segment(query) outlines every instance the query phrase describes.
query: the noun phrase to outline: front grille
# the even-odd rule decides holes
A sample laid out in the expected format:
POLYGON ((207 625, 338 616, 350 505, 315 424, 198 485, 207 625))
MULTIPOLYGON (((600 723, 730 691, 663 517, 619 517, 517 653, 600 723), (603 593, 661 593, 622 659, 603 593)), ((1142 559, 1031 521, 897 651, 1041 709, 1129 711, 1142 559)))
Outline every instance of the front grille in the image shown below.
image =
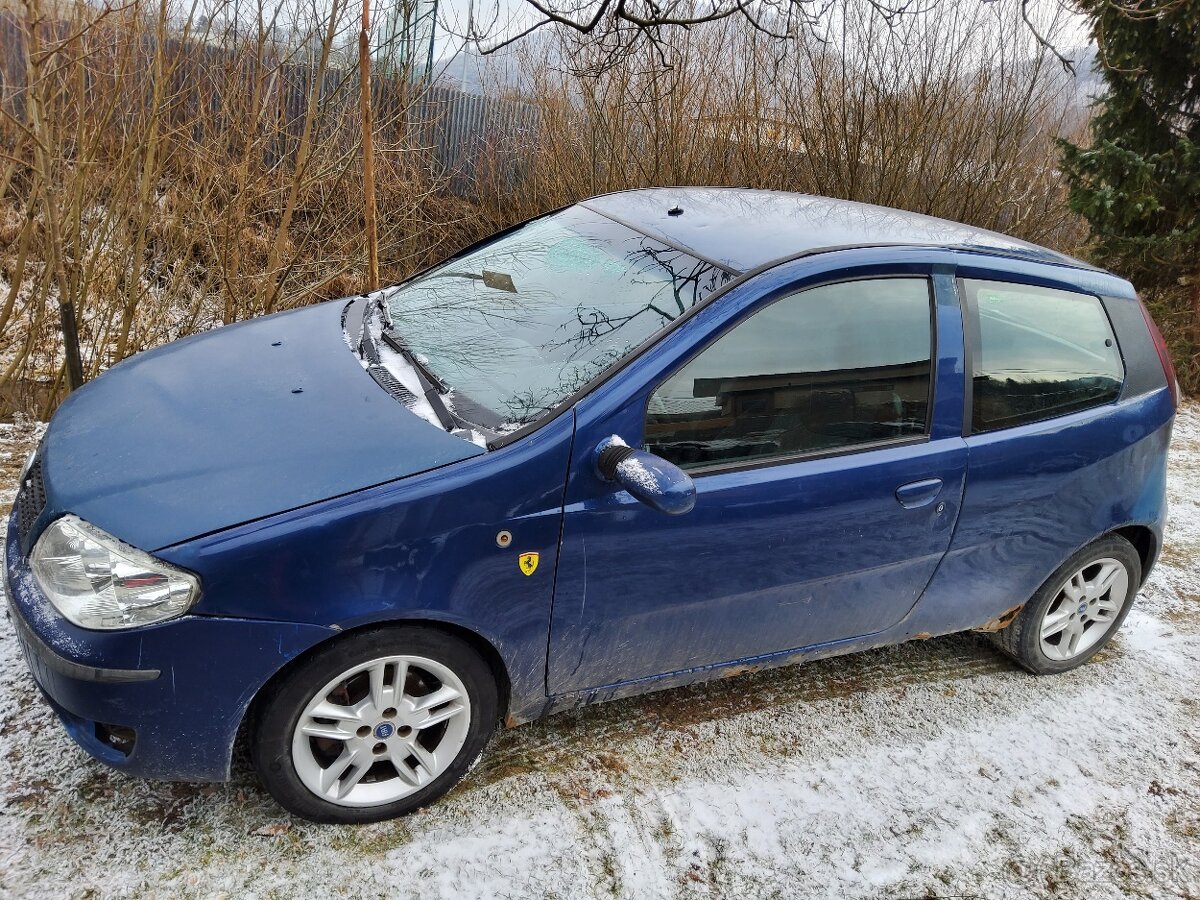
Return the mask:
POLYGON ((41 459, 39 458, 33 462, 21 483, 15 502, 17 530, 22 552, 28 552, 29 535, 36 521, 46 506, 46 494, 41 459))

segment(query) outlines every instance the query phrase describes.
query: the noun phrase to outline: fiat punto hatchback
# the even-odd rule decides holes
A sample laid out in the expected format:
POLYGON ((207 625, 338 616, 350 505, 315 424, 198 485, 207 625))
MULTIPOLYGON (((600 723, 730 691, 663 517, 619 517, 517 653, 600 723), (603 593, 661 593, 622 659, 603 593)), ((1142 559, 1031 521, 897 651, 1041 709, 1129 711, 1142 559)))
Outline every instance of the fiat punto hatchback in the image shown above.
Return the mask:
POLYGON ((331 302, 215 330, 133 357, 69 396, 25 469, 7 535, 6 579, 12 620, 34 678, 74 739, 97 759, 135 775, 171 780, 225 780, 240 735, 265 786, 286 809, 316 821, 361 822, 401 815, 438 797, 470 770, 493 732, 566 708, 765 667, 972 629, 983 631, 1031 673, 1058 673, 1086 663, 1115 633, 1161 548, 1167 453, 1178 388, 1160 335, 1128 282, 1057 253, 979 229, 890 209, 766 191, 674 188, 624 192, 588 200, 507 231, 398 286, 367 296, 331 302))

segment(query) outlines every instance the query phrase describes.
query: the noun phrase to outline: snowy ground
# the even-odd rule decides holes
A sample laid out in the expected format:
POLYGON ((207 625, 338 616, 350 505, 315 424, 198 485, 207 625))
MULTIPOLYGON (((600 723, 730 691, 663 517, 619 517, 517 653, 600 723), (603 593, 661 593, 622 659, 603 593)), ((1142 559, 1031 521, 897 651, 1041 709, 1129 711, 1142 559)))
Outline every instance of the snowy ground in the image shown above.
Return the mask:
MULTIPOLYGON (((0 896, 478 897, 1200 897, 1200 471, 1200 406, 1190 405, 1177 423, 1170 482, 1172 524, 1163 558, 1116 641, 1090 664, 1069 675, 1041 679, 1020 672, 978 635, 955 636, 625 701, 549 719, 500 735, 470 778, 435 807, 402 821, 360 828, 317 827, 285 816, 242 770, 230 786, 148 784, 111 773, 76 749, 34 692, 8 625, 0 620, 0 896)), ((0 430, 0 484, 11 486, 29 440, 29 428, 0 430)))

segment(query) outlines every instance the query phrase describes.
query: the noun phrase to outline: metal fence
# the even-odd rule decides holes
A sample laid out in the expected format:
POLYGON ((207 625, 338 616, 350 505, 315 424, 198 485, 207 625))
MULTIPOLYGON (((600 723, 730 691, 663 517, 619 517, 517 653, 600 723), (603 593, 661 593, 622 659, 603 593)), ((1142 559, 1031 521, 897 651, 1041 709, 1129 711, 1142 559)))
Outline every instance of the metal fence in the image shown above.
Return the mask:
POLYGON ((541 111, 535 105, 518 101, 469 94, 453 87, 434 85, 423 91, 412 108, 411 120, 426 138, 434 164, 451 177, 451 183, 458 192, 466 192, 476 181, 481 161, 500 168, 497 174, 507 180, 517 177, 521 168, 531 157, 538 138, 541 111))
MULTIPOLYGON (((530 156, 537 139, 540 108, 527 102, 468 93, 450 85, 419 83, 398 74, 372 74, 372 90, 377 146, 407 147, 421 154, 435 175, 443 177, 453 192, 468 194, 486 163, 501 179, 515 178, 530 156)), ((359 81, 357 68, 330 68, 321 73, 314 63, 275 63, 268 111, 275 126, 263 152, 267 167, 287 163, 299 144, 309 99, 318 90, 318 120, 314 123, 319 140, 357 142, 359 81)), ((188 102, 173 106, 170 115, 190 121, 196 142, 223 127, 224 103, 216 88, 252 92, 257 61, 238 57, 234 51, 197 41, 169 40, 173 93, 187 95, 188 102)), ((26 25, 10 12, 0 10, 0 106, 20 120, 25 116, 26 25)), ((137 115, 139 104, 149 104, 154 89, 147 79, 129 78, 124 103, 128 114, 137 115)), ((44 23, 42 43, 51 43, 59 30, 54 23, 44 23)), ((156 48, 148 39, 138 49, 150 63, 156 48)))

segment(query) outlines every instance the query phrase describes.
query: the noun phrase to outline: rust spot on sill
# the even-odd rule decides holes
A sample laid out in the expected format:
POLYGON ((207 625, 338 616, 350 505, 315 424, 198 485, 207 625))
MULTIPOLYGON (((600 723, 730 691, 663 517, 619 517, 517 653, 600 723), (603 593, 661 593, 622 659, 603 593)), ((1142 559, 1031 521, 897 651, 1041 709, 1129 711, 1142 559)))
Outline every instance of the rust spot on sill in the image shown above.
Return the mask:
POLYGON ((920 640, 922 641, 930 639, 932 637, 931 633, 927 631, 925 631, 914 634, 911 639, 914 640, 920 640))
POLYGON ((506 729, 516 728, 519 723, 517 719, 510 713, 505 716, 504 721, 504 725, 506 729))
POLYGON ((760 665, 738 665, 723 670, 719 673, 721 678, 731 678, 746 674, 752 673, 764 668, 760 665))
POLYGON ((1020 613, 1023 608, 1024 604, 1020 604, 1009 609, 999 616, 988 621, 974 630, 980 632, 996 632, 1001 630, 1011 624, 1020 613))

